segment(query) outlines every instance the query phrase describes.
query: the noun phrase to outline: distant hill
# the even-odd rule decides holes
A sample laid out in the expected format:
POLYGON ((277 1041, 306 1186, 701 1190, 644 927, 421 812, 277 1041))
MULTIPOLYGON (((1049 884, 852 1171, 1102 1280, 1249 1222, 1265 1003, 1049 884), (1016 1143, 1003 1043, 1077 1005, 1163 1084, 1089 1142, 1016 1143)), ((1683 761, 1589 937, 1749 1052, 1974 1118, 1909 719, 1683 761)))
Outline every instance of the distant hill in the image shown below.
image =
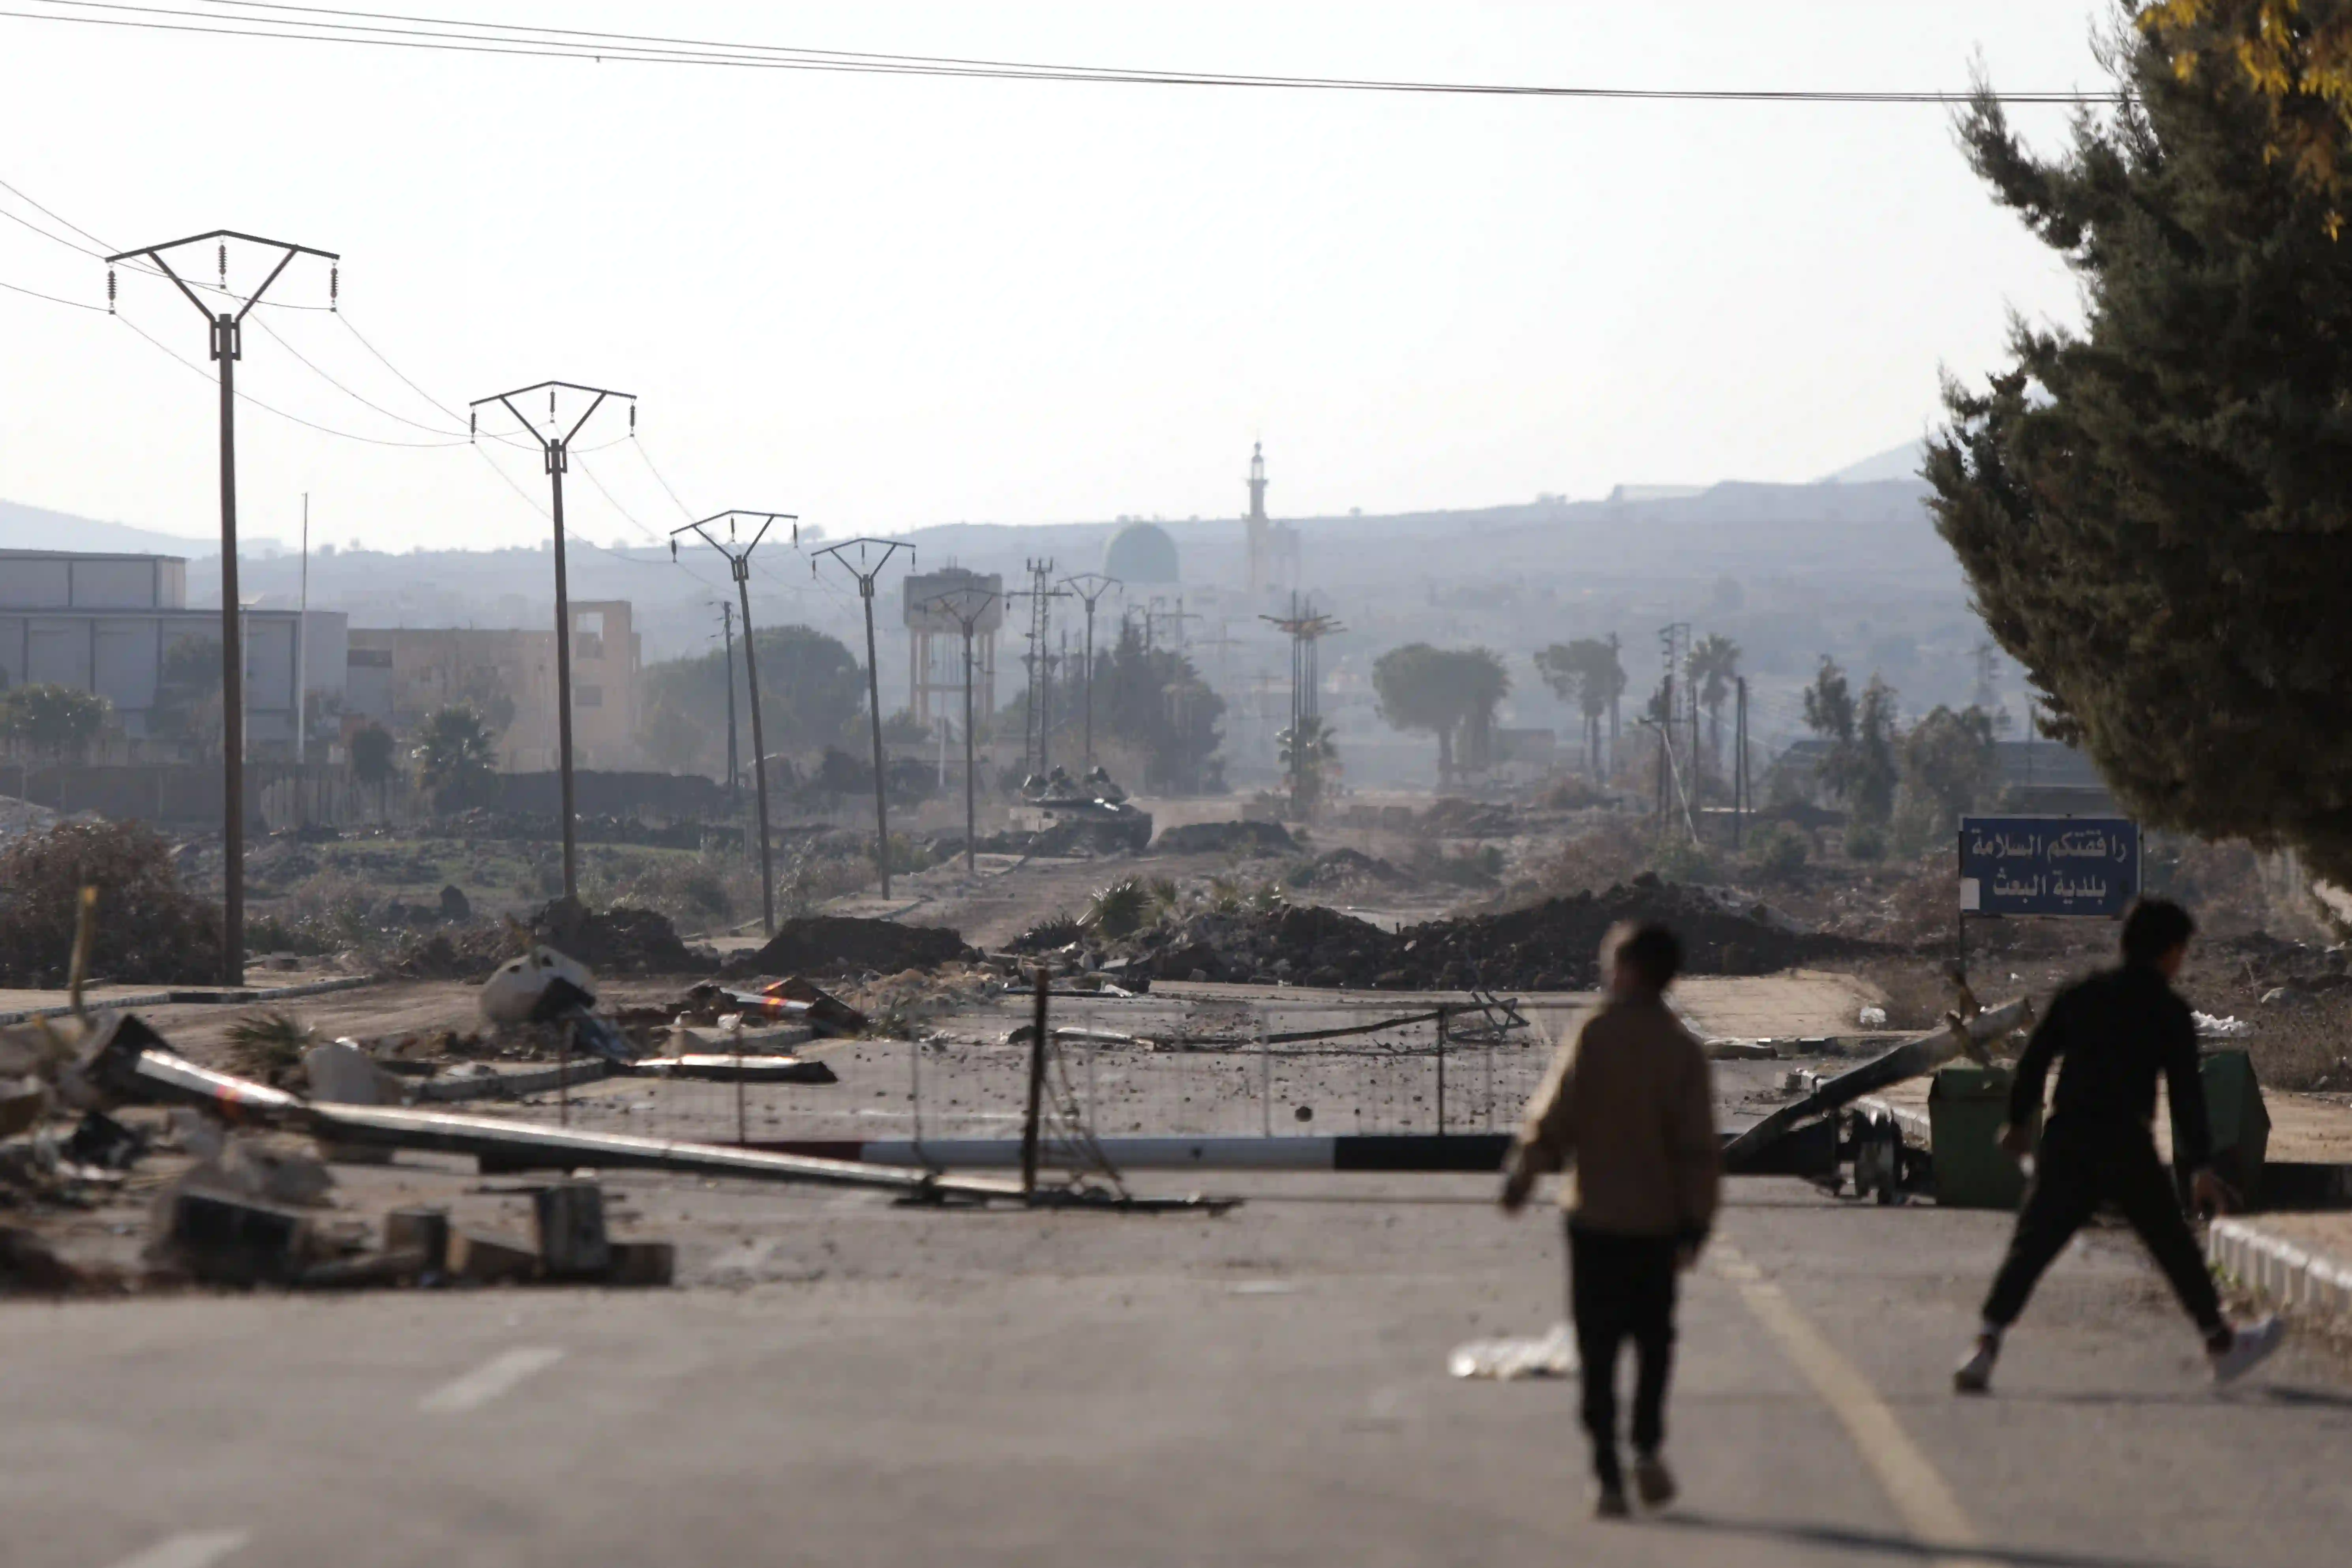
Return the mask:
POLYGON ((131 553, 157 553, 190 557, 218 553, 216 542, 171 535, 122 523, 92 520, 0 500, 0 548, 131 553))
POLYGON ((1903 480, 1916 481, 1924 460, 1925 440, 1915 440, 1873 456, 1826 476, 1818 482, 1825 484, 1853 484, 1903 480))

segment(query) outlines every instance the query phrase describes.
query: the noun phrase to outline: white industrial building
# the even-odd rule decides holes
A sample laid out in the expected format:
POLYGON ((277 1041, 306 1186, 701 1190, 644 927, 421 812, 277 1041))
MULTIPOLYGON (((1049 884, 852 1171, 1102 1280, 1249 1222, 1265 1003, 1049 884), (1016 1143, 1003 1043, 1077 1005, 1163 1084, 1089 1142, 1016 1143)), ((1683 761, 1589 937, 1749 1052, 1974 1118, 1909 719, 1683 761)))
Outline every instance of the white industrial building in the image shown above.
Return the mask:
MULTIPOLYGON (((186 606, 186 559, 160 555, 0 550, 0 686, 51 683, 95 692, 112 704, 127 739, 150 739, 149 722, 176 650, 191 643, 219 648, 218 610, 186 606)), ((243 616, 247 744, 291 752, 297 726, 297 689, 340 700, 346 679, 347 617, 341 612, 248 608, 243 616)))

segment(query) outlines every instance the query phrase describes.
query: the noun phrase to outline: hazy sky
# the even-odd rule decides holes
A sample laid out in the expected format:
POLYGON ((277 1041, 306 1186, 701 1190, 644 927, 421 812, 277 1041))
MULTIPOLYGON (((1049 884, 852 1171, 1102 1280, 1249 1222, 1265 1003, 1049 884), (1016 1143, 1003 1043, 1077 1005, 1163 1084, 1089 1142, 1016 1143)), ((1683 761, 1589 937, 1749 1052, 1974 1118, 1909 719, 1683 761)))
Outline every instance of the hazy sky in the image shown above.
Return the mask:
MULTIPOLYGON (((1640 482, 1808 479, 1919 435, 1935 416, 1938 366, 1977 375, 1998 355, 2006 310, 2069 317, 2074 286, 1967 174, 1942 109, 1420 97, 909 79, 531 60, 146 33, 0 18, 0 178, 120 247, 226 226, 340 250, 349 321, 446 405, 551 376, 637 392, 644 447, 689 506, 793 509, 835 533, 957 521, 1234 514, 1252 439, 1265 440, 1276 514, 1485 504, 1640 482)), ((547 4, 433 5, 424 12, 817 47, 1219 70, 1591 85, 1936 89, 1965 87, 1972 57, 2008 89, 2095 87, 2095 0, 1441 4, 547 4)), ((0 290, 0 497, 192 535, 215 527, 214 392, 114 321, 0 290)), ((239 423, 247 530, 290 539, 299 491, 311 490, 321 538, 396 547, 535 542, 545 526, 472 452, 338 440, 247 407, 239 423)), ((431 442, 448 423, 325 314, 277 310, 269 323, 331 375, 423 430, 355 403, 251 330, 239 384, 277 406, 356 434, 431 442)), ((100 302, 103 266, 0 220, 0 281, 100 302)), ((205 323, 161 280, 125 276, 123 315, 202 364, 205 323)), ((617 447, 584 462, 651 531, 683 521, 635 454, 617 447)), ((646 537, 577 478, 573 521, 598 542, 646 537)), ((271 298, 322 304, 324 270, 295 271, 271 298)), ((507 472, 541 494, 537 458, 500 449, 507 472)), ((2019 115, 2043 140, 2063 131, 2060 109, 2019 115)), ((4 191, 0 212, 47 223, 4 191)))

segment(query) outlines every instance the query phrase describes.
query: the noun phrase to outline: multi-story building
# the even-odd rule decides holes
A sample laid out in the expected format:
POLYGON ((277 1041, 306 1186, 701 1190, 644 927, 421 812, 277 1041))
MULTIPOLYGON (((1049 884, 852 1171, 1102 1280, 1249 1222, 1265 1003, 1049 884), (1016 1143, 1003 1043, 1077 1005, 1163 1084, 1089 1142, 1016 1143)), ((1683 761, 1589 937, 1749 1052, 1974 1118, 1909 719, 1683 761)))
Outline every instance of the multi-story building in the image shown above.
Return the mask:
MULTIPOLYGON (((482 713, 498 738, 499 767, 511 773, 552 769, 558 763, 556 647, 553 630, 447 628, 353 628, 350 631, 344 710, 406 734, 439 708, 466 703, 482 713)), ((575 601, 572 605, 573 759, 577 767, 624 768, 635 764, 641 644, 626 601, 575 601)))
MULTIPOLYGON (((221 640, 219 610, 186 605, 186 559, 162 555, 0 550, 0 685, 52 683, 97 693, 112 705, 125 737, 132 742, 202 745, 207 723, 216 742, 221 640)), ((344 688, 346 618, 341 612, 248 608, 242 615, 247 741, 249 754, 290 756, 296 733, 298 689, 325 700, 340 699, 344 688)))

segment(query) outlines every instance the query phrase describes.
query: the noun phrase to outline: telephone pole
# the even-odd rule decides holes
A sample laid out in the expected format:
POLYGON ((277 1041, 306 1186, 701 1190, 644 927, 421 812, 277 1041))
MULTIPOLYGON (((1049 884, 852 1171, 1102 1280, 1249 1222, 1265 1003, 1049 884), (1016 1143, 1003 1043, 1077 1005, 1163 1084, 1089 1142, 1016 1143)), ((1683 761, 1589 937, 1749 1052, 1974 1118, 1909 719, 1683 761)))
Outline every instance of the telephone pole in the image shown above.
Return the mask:
POLYGON ((992 602, 1002 596, 998 590, 967 586, 953 594, 940 595, 929 601, 928 605, 954 619, 961 632, 963 660, 963 729, 965 757, 964 777, 967 825, 965 858, 968 877, 976 876, 976 820, 973 680, 974 667, 972 646, 976 627, 992 602))
MULTIPOLYGON (((339 256, 313 247, 221 229, 106 257, 108 266, 141 259, 160 268, 209 322, 211 359, 219 364, 219 486, 221 529, 225 895, 224 899, 223 978, 229 986, 244 984, 244 659, 238 580, 235 437, 235 364, 241 356, 241 322, 297 256, 316 257, 331 264, 330 306, 338 293, 339 256), (172 265, 166 253, 207 242, 215 245, 222 310, 212 310, 172 265), (227 286, 228 242, 264 247, 279 253, 275 263, 241 305, 227 286)), ((296 693, 297 735, 301 721, 301 696, 296 693)), ((114 279, 110 270, 109 298, 114 298, 114 279)))
POLYGON ((1291 782, 1294 804, 1299 799, 1303 784, 1306 721, 1318 717, 1319 657, 1318 645, 1320 637, 1347 629, 1335 616, 1312 611, 1311 596, 1303 606, 1294 593, 1288 616, 1258 616, 1291 639, 1291 696, 1289 733, 1292 752, 1291 782))
POLYGON ((1094 763, 1091 700, 1094 679, 1094 626, 1097 602, 1113 589, 1123 588, 1119 580, 1100 573, 1087 572, 1062 579, 1062 585, 1080 597, 1086 612, 1084 699, 1084 766, 1090 770, 1094 763))
POLYGON ((727 700, 728 723, 727 739, 728 798, 730 813, 740 805, 740 761, 738 746, 737 709, 732 681, 732 631, 734 606, 722 600, 716 603, 722 614, 723 667, 727 700))
POLYGON ((560 773, 562 863, 564 898, 576 901, 576 819, 573 761, 571 667, 573 633, 569 609, 562 478, 568 468, 572 443, 605 401, 615 398, 627 402, 629 430, 635 431, 635 395, 557 381, 547 381, 480 399, 469 404, 469 439, 478 433, 479 409, 493 402, 503 405, 542 449, 545 470, 551 479, 556 643, 558 758, 560 773), (547 392, 549 433, 542 435, 512 400, 542 391, 547 392), (559 436, 558 395, 564 391, 591 399, 586 409, 559 436))
POLYGON ((879 705, 874 614, 875 581, 899 548, 907 550, 912 564, 916 547, 900 542, 860 537, 826 546, 811 556, 812 575, 815 574, 819 558, 831 556, 857 581, 863 604, 866 647, 877 837, 876 854, 883 899, 890 897, 889 845, 887 820, 887 773, 879 705), (846 552, 854 546, 857 552, 857 564, 852 564, 846 552), (876 548, 881 550, 880 559, 868 560, 876 548))
POLYGON ((1029 675, 1024 729, 1024 767, 1041 778, 1050 768, 1046 705, 1050 700, 1050 656, 1047 650, 1050 627, 1050 600, 1072 595, 1048 584, 1055 564, 1051 558, 1024 562, 1032 584, 1029 589, 1008 596, 1028 597, 1032 606, 1032 622, 1027 637, 1030 650, 1024 658, 1029 675))
MULTIPOLYGON (((693 531, 726 557, 738 590, 744 636, 747 686, 754 757, 754 795, 762 886, 764 933, 772 938, 775 925, 772 860, 765 784, 763 725, 756 679, 755 642, 747 591, 751 554, 776 520, 793 522, 793 541, 797 543, 796 516, 732 509, 673 531, 670 542, 675 561, 678 533, 693 531), (754 521, 760 525, 749 543, 739 543, 739 522, 754 521), (724 522, 728 539, 724 543, 710 531, 724 522)), ((729 683, 730 750, 733 733, 731 678, 729 683)))

